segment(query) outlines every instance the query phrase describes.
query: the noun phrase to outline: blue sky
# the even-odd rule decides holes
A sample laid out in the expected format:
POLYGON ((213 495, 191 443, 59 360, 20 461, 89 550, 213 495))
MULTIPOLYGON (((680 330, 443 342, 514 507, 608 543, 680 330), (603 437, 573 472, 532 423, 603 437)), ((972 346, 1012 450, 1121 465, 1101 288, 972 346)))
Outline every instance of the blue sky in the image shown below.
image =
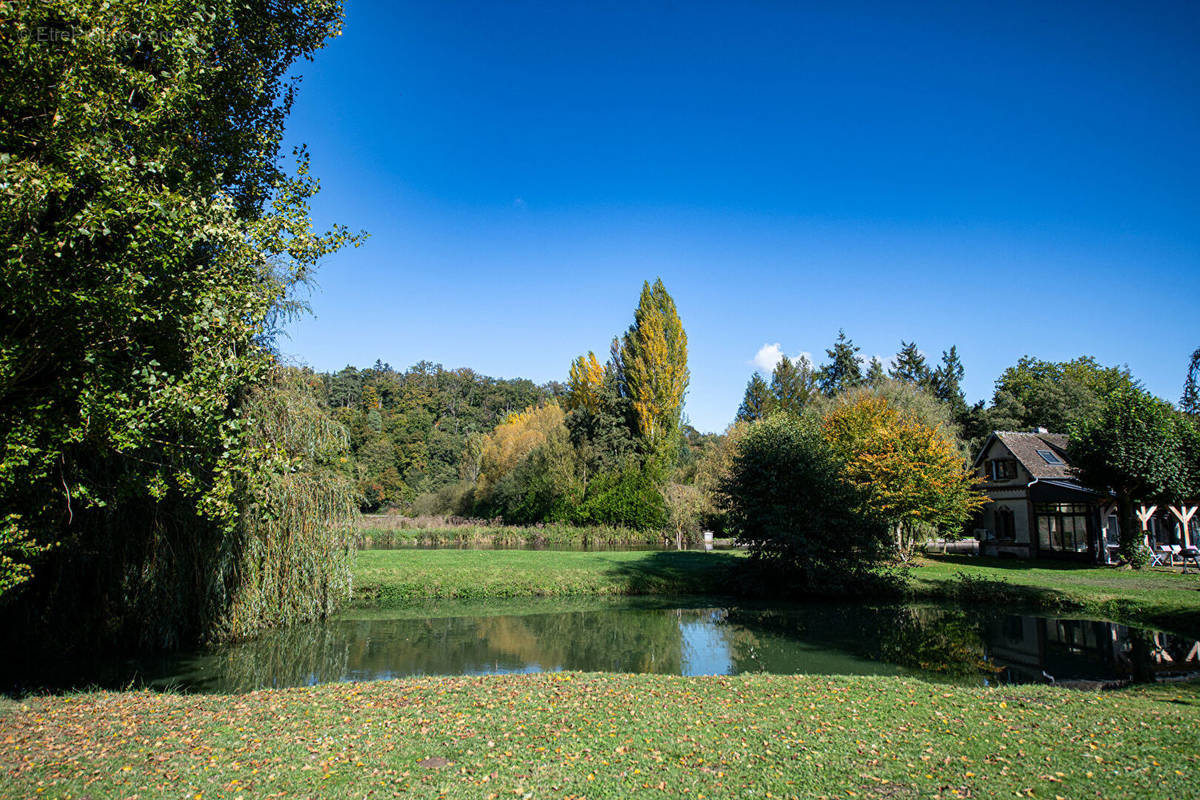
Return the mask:
POLYGON ((384 360, 400 368, 424 359, 497 376, 564 380, 571 358, 590 349, 604 355, 611 337, 627 327, 643 280, 661 276, 678 304, 689 338, 692 381, 685 411, 698 429, 719 431, 732 419, 760 349, 778 343, 784 354, 823 353, 843 327, 867 355, 891 355, 905 338, 933 357, 955 343, 965 363, 968 399, 987 398, 999 373, 1026 353, 1054 361, 1089 353, 1105 364, 1127 364, 1151 391, 1176 402, 1189 355, 1200 338, 1200 3, 781 3, 350 2, 344 34, 298 70, 304 76, 289 127, 289 143, 308 143, 323 190, 312 209, 319 225, 339 222, 371 232, 366 245, 327 258, 311 300, 315 315, 292 325, 281 350, 322 371, 384 360))

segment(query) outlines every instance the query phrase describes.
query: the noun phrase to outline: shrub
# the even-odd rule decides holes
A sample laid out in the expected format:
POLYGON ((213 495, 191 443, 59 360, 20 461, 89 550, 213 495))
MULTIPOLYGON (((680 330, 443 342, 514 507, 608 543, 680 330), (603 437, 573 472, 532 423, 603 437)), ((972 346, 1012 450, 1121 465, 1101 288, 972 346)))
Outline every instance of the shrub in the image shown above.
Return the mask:
POLYGON ((844 591, 876 580, 886 559, 889 541, 886 526, 859 513, 862 503, 860 492, 841 478, 839 462, 813 419, 781 414, 753 424, 741 440, 721 487, 729 525, 740 544, 746 545, 757 568, 793 591, 844 591))
POLYGON ((623 470, 602 474, 591 481, 583 502, 575 513, 575 521, 580 524, 625 526, 641 530, 666 528, 668 521, 667 508, 652 470, 644 466, 628 466, 623 470))

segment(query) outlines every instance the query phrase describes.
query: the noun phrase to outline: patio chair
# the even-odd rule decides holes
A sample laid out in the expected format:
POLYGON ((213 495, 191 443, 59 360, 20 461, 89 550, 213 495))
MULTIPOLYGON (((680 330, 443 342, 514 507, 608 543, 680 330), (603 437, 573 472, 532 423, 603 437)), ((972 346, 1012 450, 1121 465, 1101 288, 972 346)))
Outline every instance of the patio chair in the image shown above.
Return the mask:
POLYGON ((1172 552, 1171 557, 1171 565, 1173 566, 1175 560, 1178 558, 1182 560, 1182 551, 1183 549, 1181 545, 1175 544, 1170 546, 1172 552))
POLYGON ((1169 562, 1172 558, 1172 553, 1170 547, 1164 545, 1160 545, 1151 549, 1150 552, 1151 557, 1150 566, 1170 566, 1169 562))
POLYGON ((1200 549, 1192 547, 1182 549, 1181 553, 1183 568, 1182 572, 1186 574, 1188 570, 1189 561, 1196 569, 1195 571, 1200 571, 1200 549))

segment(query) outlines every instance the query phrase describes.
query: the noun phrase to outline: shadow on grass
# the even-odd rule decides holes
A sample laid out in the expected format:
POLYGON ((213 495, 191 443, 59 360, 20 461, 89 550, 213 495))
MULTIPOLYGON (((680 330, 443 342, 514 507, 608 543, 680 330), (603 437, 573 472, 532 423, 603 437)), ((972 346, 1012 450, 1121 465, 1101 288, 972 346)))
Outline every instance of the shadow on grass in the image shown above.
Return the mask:
MULTIPOLYGON (((1084 585, 1049 587, 1011 582, 1005 578, 996 579, 970 572, 957 572, 947 576, 923 576, 923 585, 913 585, 913 596, 946 600, 965 605, 988 605, 1009 610, 1045 611, 1056 614, 1079 613, 1138 627, 1151 627, 1174 633, 1200 638, 1200 602, 1164 602, 1152 596, 1138 597, 1139 587, 1131 586, 1119 589, 1125 596, 1112 596, 1113 589, 1098 590, 1084 585)), ((952 557, 942 557, 934 560, 953 566, 992 566, 973 557, 968 561, 952 557)), ((1072 569, 1097 569, 1068 564, 1051 568, 1072 569)))
POLYGON ((947 554, 931 553, 923 555, 924 560, 950 566, 973 566, 1026 572, 1032 569, 1071 572, 1085 572, 1100 569, 1117 569, 1087 562, 1047 559, 1002 558, 959 554, 947 554))
POLYGON ((737 593, 737 580, 744 558, 727 552, 671 551, 658 551, 639 559, 614 563, 606 572, 607 575, 622 582, 628 594, 705 594, 728 595, 737 593))

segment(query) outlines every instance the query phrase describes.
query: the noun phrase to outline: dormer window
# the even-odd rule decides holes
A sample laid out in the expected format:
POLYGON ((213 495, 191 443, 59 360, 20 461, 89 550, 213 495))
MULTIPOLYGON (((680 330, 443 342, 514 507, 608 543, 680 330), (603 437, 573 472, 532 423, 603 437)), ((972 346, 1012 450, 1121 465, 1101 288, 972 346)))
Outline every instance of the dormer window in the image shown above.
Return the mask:
POLYGON ((1061 466, 1065 464, 1056 454, 1049 450, 1040 450, 1035 451, 1048 465, 1061 466))
POLYGON ((990 479, 994 481, 1003 481, 1017 478, 1016 461, 1012 459, 994 459, 989 462, 989 467, 990 479))

